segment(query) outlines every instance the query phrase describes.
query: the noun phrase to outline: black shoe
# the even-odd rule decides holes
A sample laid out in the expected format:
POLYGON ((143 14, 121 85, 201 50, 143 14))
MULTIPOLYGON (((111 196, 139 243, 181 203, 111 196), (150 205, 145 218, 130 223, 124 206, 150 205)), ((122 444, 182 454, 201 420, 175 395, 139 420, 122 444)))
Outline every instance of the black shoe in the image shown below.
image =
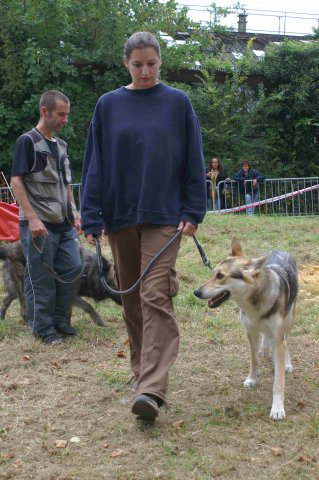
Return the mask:
POLYGON ((47 336, 41 338, 42 341, 46 344, 55 345, 64 343, 63 342, 63 338, 59 335, 55 333, 54 333, 47 336))
POLYGON ((132 413, 133 413, 143 420, 150 421, 154 421, 158 414, 158 404, 156 400, 150 396, 146 394, 142 394, 137 396, 132 407, 132 413))
POLYGON ((69 336, 76 336, 77 334, 75 328, 70 325, 55 325, 55 329, 58 330, 56 331, 62 335, 69 336))

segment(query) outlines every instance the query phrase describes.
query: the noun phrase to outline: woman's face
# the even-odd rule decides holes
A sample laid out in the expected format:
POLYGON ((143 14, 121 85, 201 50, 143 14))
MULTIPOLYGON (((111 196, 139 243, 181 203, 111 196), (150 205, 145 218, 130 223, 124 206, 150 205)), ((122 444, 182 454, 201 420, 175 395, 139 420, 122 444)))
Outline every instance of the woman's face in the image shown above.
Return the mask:
POLYGON ((211 166, 212 164, 212 169, 218 169, 219 165, 219 163, 218 159, 212 159, 211 166))
POLYGON ((132 88, 137 89, 144 89, 152 87, 157 83, 158 75, 161 64, 161 60, 156 51, 153 47, 149 47, 141 49, 133 49, 133 50, 128 60, 125 61, 125 64, 129 71, 132 78, 132 88))

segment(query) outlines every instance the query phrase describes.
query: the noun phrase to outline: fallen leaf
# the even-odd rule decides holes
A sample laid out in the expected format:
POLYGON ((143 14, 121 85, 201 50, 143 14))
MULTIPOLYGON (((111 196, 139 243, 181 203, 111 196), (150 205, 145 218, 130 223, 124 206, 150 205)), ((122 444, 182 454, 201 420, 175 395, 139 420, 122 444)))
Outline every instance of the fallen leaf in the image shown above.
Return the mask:
POLYGON ((23 358, 23 360, 28 361, 32 358, 30 355, 25 355, 21 358, 23 358))
POLYGON ((107 442, 106 442, 103 444, 103 448, 108 448, 109 447, 109 443, 107 442))
POLYGON ((276 456, 281 456, 283 452, 283 449, 279 447, 272 447, 270 450, 273 455, 276 456))
POLYGON ((0 453, 0 459, 6 460, 14 458, 14 454, 10 453, 0 453))
POLYGON ((69 441, 69 442, 76 443, 80 443, 80 441, 81 441, 79 437, 75 436, 73 437, 71 437, 69 441))
POLYGON ((66 448, 68 442, 66 441, 68 440, 56 440, 55 443, 55 447, 58 448, 66 448))
POLYGON ((120 358, 126 357, 125 356, 125 352, 123 351, 118 351, 117 353, 116 351, 116 356, 120 358))
POLYGON ((110 454, 111 458, 115 458, 121 456, 126 455, 126 451, 119 449, 114 451, 110 454))
POLYGON ((297 462, 311 462, 311 459, 304 456, 305 455, 300 455, 297 460, 299 461, 297 462))
POLYGON ((128 338, 124 341, 124 345, 126 346, 130 346, 129 338, 128 338))
POLYGON ((12 465, 13 468, 17 470, 23 470, 24 466, 24 465, 20 460, 16 460, 12 465))
POLYGON ((52 366, 58 369, 61 369, 61 365, 56 361, 52 361, 50 362, 52 366))
POLYGON ((29 379, 26 378, 18 382, 19 385, 29 385, 30 383, 29 379))
POLYGON ((173 422, 172 426, 175 428, 178 428, 184 425, 184 420, 178 420, 174 422, 173 422))
POLYGON ((298 407, 302 409, 305 408, 305 402, 303 401, 299 401, 297 404, 298 407))

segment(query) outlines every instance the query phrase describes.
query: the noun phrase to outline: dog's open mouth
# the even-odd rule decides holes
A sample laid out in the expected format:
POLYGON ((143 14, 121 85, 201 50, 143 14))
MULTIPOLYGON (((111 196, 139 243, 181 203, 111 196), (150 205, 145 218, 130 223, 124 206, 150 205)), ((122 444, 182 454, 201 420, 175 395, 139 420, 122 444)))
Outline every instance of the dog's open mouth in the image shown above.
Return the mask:
POLYGON ((226 290, 224 291, 218 295, 212 298, 208 301, 208 307, 211 308, 216 308, 218 307, 230 297, 230 292, 226 290))

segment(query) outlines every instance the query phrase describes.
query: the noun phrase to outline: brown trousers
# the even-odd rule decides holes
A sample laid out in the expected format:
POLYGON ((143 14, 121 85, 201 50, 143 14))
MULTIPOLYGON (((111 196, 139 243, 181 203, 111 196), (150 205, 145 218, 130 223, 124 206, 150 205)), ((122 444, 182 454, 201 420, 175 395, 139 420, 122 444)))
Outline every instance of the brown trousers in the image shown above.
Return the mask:
MULTIPOLYGON (((130 343, 131 367, 137 384, 136 395, 143 393, 153 394, 164 400, 168 381, 168 371, 178 355, 179 333, 174 311, 172 299, 177 293, 178 287, 175 266, 176 260, 180 245, 181 237, 178 237, 160 257, 135 292, 122 296, 123 306, 123 315, 126 325, 130 343)), ((132 286, 156 254, 176 233, 176 226, 141 225, 126 228, 118 231, 109 233, 108 237, 114 260, 115 267, 120 289, 125 290, 132 286)))

